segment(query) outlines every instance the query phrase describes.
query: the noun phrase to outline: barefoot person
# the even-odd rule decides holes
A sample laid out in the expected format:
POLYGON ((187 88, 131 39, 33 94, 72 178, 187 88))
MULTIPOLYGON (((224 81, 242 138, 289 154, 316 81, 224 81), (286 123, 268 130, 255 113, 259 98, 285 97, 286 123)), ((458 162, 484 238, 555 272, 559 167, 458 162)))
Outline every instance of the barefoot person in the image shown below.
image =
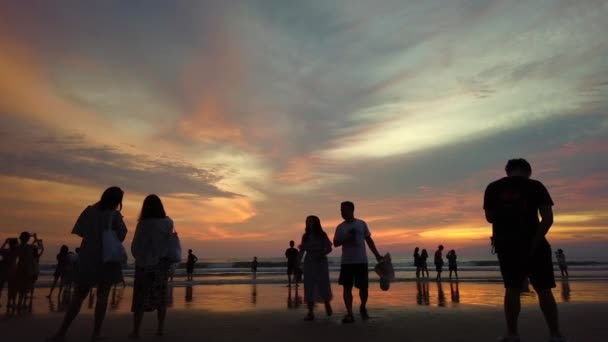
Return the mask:
POLYGON ((556 342, 564 341, 559 328, 557 305, 551 290, 555 285, 553 270, 551 248, 545 236, 553 223, 552 200, 546 188, 541 182, 530 179, 532 171, 529 163, 523 159, 512 159, 506 165, 507 176, 488 185, 484 197, 484 208, 487 221, 492 224, 494 246, 497 253, 505 288, 504 304, 508 335, 501 340, 507 342, 520 342, 518 332, 518 318, 520 310, 520 295, 521 285, 527 276, 538 294, 539 302, 550 332, 550 341, 556 342))
POLYGON ((303 265, 304 277, 304 295, 308 309, 308 313, 305 320, 314 320, 314 303, 319 302, 324 303, 327 315, 331 316, 333 312, 330 302, 332 298, 332 294, 329 276, 329 271, 327 255, 332 251, 332 245, 326 233, 323 231, 320 220, 317 216, 308 216, 306 219, 306 225, 305 232, 302 238, 297 264, 299 264, 305 254, 303 265))
POLYGON ((171 266, 168 258, 170 235, 173 230, 173 222, 166 214, 162 203, 159 197, 155 195, 150 195, 145 198, 131 247, 132 254, 135 260, 135 275, 133 292, 132 309, 134 316, 134 326, 133 331, 130 335, 131 338, 139 338, 140 328, 144 312, 157 311, 157 336, 162 336, 163 334, 167 303, 168 274, 171 266))
MULTIPOLYGON (((2 291, 6 282, 8 284, 12 282, 15 276, 17 265, 17 253, 18 239, 14 238, 7 238, 0 249, 0 254, 1 258, 0 263, 0 302, 2 298, 2 291)), ((7 313, 11 307, 10 305, 7 305, 7 313)), ((10 301, 10 290, 8 297, 10 301)))
POLYGON ((198 260, 197 256, 193 254, 193 253, 192 249, 189 249, 188 252, 186 267, 187 275, 187 281, 192 281, 193 279, 194 266, 198 260))
POLYGON ((449 277, 450 281, 452 278, 452 273, 454 273, 457 280, 458 279, 457 262, 457 256, 455 250, 451 250, 447 253, 446 258, 448 259, 449 277))
POLYGON ((368 297, 368 261, 366 251, 366 243, 379 262, 382 258, 376 247, 366 223, 362 220, 355 218, 354 213, 355 208, 352 202, 346 201, 341 204, 341 215, 344 220, 336 229, 334 237, 334 245, 342 248, 341 267, 339 279, 339 284, 343 286, 343 297, 347 311, 346 315, 341 322, 346 323, 350 323, 354 322, 353 307, 353 296, 352 292, 353 286, 358 288, 361 302, 360 309, 361 318, 366 321, 369 317, 366 305, 368 297))
POLYGON ((122 208, 123 192, 119 187, 111 187, 106 189, 97 203, 88 207, 83 211, 75 224, 71 233, 82 237, 81 248, 78 254, 78 265, 75 275, 76 288, 73 299, 66 313, 63 321, 57 333, 47 340, 54 341, 63 341, 72 322, 79 312, 82 303, 93 287, 97 287, 97 300, 95 306, 93 340, 99 339, 102 325, 105 317, 110 289, 114 284, 122 279, 122 265, 118 263, 103 263, 102 232, 108 229, 112 229, 120 241, 124 241, 127 233, 127 229, 120 212, 122 208))
POLYGON ((561 274, 561 277, 564 278, 564 275, 567 279, 569 277, 568 273, 568 269, 565 255, 562 249, 558 249, 556 253, 556 257, 561 274))

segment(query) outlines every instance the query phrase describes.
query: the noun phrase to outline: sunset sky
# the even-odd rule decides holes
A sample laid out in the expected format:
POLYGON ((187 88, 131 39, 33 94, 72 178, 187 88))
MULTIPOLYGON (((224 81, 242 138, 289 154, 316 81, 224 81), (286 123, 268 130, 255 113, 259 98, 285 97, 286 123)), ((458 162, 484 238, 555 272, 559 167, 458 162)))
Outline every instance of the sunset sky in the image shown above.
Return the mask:
POLYGON ((509 158, 524 157, 532 163, 533 177, 544 182, 555 200, 555 224, 549 235, 550 242, 572 258, 608 260, 608 1, 452 1, 326 1, 11 1, 0 1, 0 188, 0 239, 28 230, 40 234, 49 249, 47 261, 52 260, 60 243, 76 246, 79 240, 69 234, 83 207, 96 201, 107 186, 118 185, 126 191, 123 214, 132 235, 144 196, 154 192, 162 198, 186 249, 192 247, 200 258, 281 256, 290 239, 300 239, 306 215, 317 214, 331 237, 340 220, 339 202, 354 200, 357 216, 367 221, 381 251, 409 255, 415 246, 433 249, 440 243, 460 251, 461 258, 489 258, 490 227, 483 218, 482 199, 486 184, 504 175, 503 167, 509 158))

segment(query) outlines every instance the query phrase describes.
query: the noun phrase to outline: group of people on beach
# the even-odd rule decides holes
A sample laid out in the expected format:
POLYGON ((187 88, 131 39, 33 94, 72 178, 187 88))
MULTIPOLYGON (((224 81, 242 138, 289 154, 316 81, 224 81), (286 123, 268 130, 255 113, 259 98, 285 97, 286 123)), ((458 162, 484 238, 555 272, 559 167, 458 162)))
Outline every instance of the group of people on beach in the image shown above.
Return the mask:
MULTIPOLYGON (((414 260, 414 265, 416 268, 416 278, 424 277, 429 278, 429 273, 427 264, 427 260, 429 256, 427 250, 422 248, 421 252, 419 247, 415 247, 413 256, 414 260)), ((444 247, 443 245, 439 245, 434 255, 434 263, 436 270, 436 280, 441 280, 441 274, 443 271, 444 262, 442 254, 444 247)), ((449 279, 452 279, 452 273, 455 274, 456 279, 458 279, 457 264, 457 256, 455 250, 451 250, 446 254, 446 259, 448 259, 449 279)))
MULTIPOLYGON (((551 248, 545 237, 553 222, 552 199, 542 183, 530 178, 532 172, 530 164, 525 159, 511 159, 504 168, 508 176, 491 183, 485 190, 483 207, 487 221, 492 224, 492 245, 497 254, 505 289, 504 307, 508 334, 499 340, 505 342, 519 342, 518 325, 521 285, 527 278, 538 294, 539 303, 549 329, 551 342, 565 342, 559 328, 557 304, 551 291, 555 286, 551 248)), ((357 287, 360 300, 359 312, 362 320, 370 319, 367 308, 368 292, 368 246, 379 263, 383 261, 365 221, 355 217, 354 202, 346 201, 339 206, 343 222, 338 225, 331 240, 325 231, 318 216, 311 215, 306 218, 304 232, 297 250, 293 240, 287 252, 289 283, 300 279, 299 269, 303 272, 304 298, 308 308, 305 320, 314 320, 314 303, 323 303, 328 316, 332 315, 332 294, 327 256, 337 247, 342 249, 339 281, 346 310, 342 322, 346 324, 355 322, 353 310, 353 288, 357 287)), ((57 333, 50 337, 49 341, 63 341, 74 318, 78 315, 82 302, 93 287, 98 288, 94 319, 93 340, 99 338, 106 311, 109 291, 112 285, 123 281, 121 262, 104 262, 102 236, 104 231, 111 232, 122 242, 128 233, 121 212, 124 192, 116 186, 105 190, 98 202, 86 208, 77 220, 71 233, 82 237, 80 251, 74 255, 63 247, 57 257, 58 270, 55 274, 54 285, 59 277, 63 284, 74 282, 74 296, 57 333), (75 255, 78 267, 67 266, 75 255)), ((163 335, 167 303, 167 282, 172 269, 169 254, 173 222, 166 214, 160 198, 150 194, 144 200, 131 246, 131 253, 135 260, 135 274, 132 307, 133 329, 129 337, 138 338, 144 312, 157 311, 157 335, 163 335)), ((33 291, 38 272, 39 259, 45 249, 35 234, 24 233, 17 239, 7 239, 1 249, 0 290, 6 281, 9 285, 9 306, 19 308, 28 293, 33 291)), ((416 277, 429 276, 426 264, 427 252, 416 247, 414 254, 416 277)), ((443 246, 439 245, 434 257, 438 281, 443 269, 443 246)), ((451 277, 453 271, 457 278, 456 251, 450 250, 447 255, 451 277)), ((190 281, 197 258, 189 249, 187 264, 187 276, 190 281)), ((568 275, 563 251, 559 250, 556 254, 562 275, 568 275)), ((251 270, 257 271, 257 260, 251 270)))
POLYGON ((36 282, 38 278, 39 272, 40 258, 44 252, 44 246, 42 240, 37 238, 37 234, 31 234, 28 232, 22 232, 18 238, 7 238, 0 248, 0 298, 6 282, 8 289, 8 299, 6 309, 7 314, 9 314, 27 309, 31 310, 31 305, 36 282), (28 296, 30 300, 28 305, 27 301, 28 296), (31 237, 34 240, 30 243, 31 237))

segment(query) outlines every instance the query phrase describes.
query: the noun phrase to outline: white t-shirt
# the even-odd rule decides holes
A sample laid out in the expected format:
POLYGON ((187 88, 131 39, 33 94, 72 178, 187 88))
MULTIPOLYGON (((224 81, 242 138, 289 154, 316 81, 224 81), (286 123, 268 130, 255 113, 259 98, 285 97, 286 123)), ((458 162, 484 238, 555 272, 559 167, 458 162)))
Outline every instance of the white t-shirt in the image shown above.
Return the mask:
POLYGON ((363 220, 357 219, 351 222, 345 221, 338 225, 333 239, 336 241, 342 242, 342 251, 341 264, 367 264, 368 262, 366 251, 366 245, 365 238, 372 236, 367 225, 363 220))

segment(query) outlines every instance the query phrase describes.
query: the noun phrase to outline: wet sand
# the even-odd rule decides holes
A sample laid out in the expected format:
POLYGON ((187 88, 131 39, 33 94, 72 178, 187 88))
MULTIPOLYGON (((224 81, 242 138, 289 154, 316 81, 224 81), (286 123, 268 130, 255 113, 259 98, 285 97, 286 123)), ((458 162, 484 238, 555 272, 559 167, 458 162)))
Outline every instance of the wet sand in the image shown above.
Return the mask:
MULTIPOLYGON (((334 292, 334 316, 327 318, 320 306, 317 311, 317 319, 313 322, 302 321, 307 309, 301 301, 302 289, 296 294, 285 286, 261 285, 174 287, 172 305, 168 313, 166 333, 162 339, 154 336, 155 314, 145 314, 141 340, 160 341, 241 341, 245 340, 254 342, 281 339, 292 341, 492 341, 505 331, 500 294, 503 289, 492 284, 459 284, 458 294, 451 290, 456 285, 445 281, 441 287, 432 281, 428 286, 428 295, 423 283, 419 293, 417 284, 395 284, 388 293, 372 287, 370 295, 370 321, 364 322, 359 319, 351 326, 339 323, 344 311, 340 292, 334 292)), ((604 323, 608 310, 608 283, 569 283, 571 289, 565 299, 560 292, 560 283, 556 290, 564 333, 573 341, 608 341, 608 331, 604 323)), ((51 306, 44 296, 46 289, 38 289, 32 314, 0 319, 0 332, 3 341, 41 341, 55 330, 64 315, 57 303, 51 306)), ((126 337, 131 328, 130 301, 130 288, 116 290, 103 331, 108 341, 129 341, 126 337)), ((524 297, 520 324, 523 341, 545 341, 547 332, 534 295, 528 294, 524 297)), ((92 311, 85 300, 82 314, 77 319, 68 335, 68 341, 86 341, 92 329, 92 311)))

